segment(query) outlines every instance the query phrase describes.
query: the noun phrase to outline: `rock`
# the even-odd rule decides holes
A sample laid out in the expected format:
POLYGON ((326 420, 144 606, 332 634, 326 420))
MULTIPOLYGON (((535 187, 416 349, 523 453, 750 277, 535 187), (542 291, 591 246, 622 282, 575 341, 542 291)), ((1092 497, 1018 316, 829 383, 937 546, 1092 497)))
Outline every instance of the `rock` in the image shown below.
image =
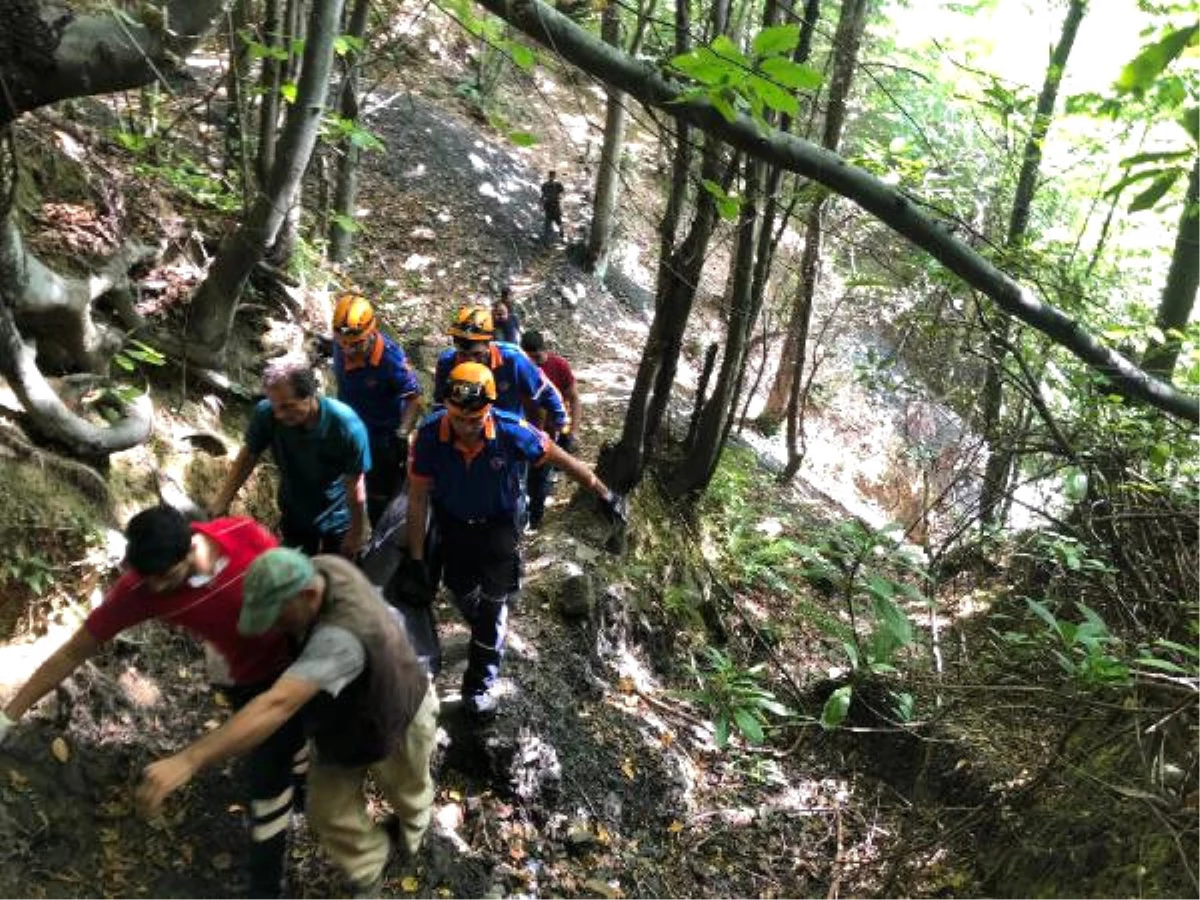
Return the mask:
POLYGON ((411 231, 409 237, 415 240, 426 241, 434 241, 438 238, 436 232, 431 228, 424 226, 418 226, 411 231))
POLYGON ((561 614, 566 618, 571 620, 585 618, 590 615, 595 602, 595 590, 592 578, 585 573, 568 577, 562 584, 558 596, 558 603, 561 614))

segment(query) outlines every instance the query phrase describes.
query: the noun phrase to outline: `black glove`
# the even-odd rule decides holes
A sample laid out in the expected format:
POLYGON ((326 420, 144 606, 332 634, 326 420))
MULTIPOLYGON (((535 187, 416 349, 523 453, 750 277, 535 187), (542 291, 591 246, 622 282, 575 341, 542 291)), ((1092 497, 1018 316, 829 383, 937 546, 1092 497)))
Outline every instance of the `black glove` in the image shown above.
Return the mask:
POLYGON ((603 503, 604 514, 613 524, 628 525, 628 506, 625 496, 610 490, 608 498, 603 503))
POLYGON ((561 433, 556 437, 556 442, 560 449, 569 454, 574 454, 577 447, 577 443, 572 431, 567 433, 561 433))
POLYGON ((410 559, 405 562, 402 583, 401 598, 417 608, 432 605, 437 593, 424 560, 410 559))

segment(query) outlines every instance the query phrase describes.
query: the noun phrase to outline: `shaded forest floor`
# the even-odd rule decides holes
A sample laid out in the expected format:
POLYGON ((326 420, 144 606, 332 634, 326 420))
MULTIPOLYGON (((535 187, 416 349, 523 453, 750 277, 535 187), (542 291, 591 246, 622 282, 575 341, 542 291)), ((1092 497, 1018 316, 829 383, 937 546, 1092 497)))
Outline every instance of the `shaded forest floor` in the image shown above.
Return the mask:
MULTIPOLYGON (((644 489, 637 498, 628 552, 606 553, 607 530, 561 486, 542 531, 525 542, 526 584, 512 615, 500 718, 483 732, 465 727, 454 700, 465 657, 465 632, 448 602, 437 605, 447 662, 438 686, 444 700, 435 825, 422 857, 389 873, 385 896, 490 897, 950 896, 1046 894, 1134 895, 1154 868, 1180 864, 1156 845, 1140 852, 1112 821, 1145 816, 1145 799, 1065 786, 1045 773, 1102 747, 1109 734, 1071 718, 1070 702, 1018 694, 985 704, 969 682, 1006 678, 1004 666, 969 670, 990 639, 964 616, 965 598, 991 590, 985 579, 966 579, 946 602, 945 675, 919 698, 927 721, 903 729, 888 720, 886 681, 864 682, 865 704, 836 732, 814 727, 830 688, 829 641, 811 622, 841 615, 834 601, 798 583, 779 593, 727 586, 700 526, 644 489), (778 695, 797 715, 759 747, 740 740, 719 751, 709 711, 697 699, 693 665, 708 644, 723 644, 746 664, 763 663, 778 695), (1114 853, 1123 861, 1119 874, 1104 870, 1114 853)), ((510 280, 525 327, 543 330, 576 368, 584 405, 581 454, 588 459, 617 431, 647 325, 648 272, 630 264, 602 288, 573 265, 570 246, 541 247, 537 186, 551 166, 566 174, 568 238, 583 227, 586 160, 564 157, 564 117, 535 110, 545 149, 516 150, 488 135, 456 91, 461 71, 409 72, 414 86, 375 111, 371 125, 388 143, 387 155, 368 155, 362 203, 371 208, 354 277, 378 302, 382 317, 428 373, 450 309, 510 280)), ((129 797, 142 766, 223 720, 228 704, 208 687, 194 644, 150 626, 120 640, 32 715, 0 752, 0 896, 229 896, 243 891, 244 815, 235 763, 201 774, 153 828, 134 816, 129 797)), ((220 417, 169 376, 160 390, 167 437, 113 465, 119 500, 144 496, 146 463, 152 461, 198 499, 210 493, 221 466, 175 438, 191 430, 219 430, 229 446, 240 439, 233 405, 220 417)), ((71 595, 30 600, 32 612, 9 616, 14 637, 63 632, 112 560, 100 535, 69 553, 89 560, 82 574, 52 556, 52 540, 27 529, 33 553, 73 579, 71 595)), ((239 317, 239 328, 274 348, 297 346, 323 327, 323 308, 292 309, 263 299, 239 317)), ((782 489, 760 472, 745 487, 763 507, 786 511, 799 531, 817 532, 847 515, 805 485, 782 489)), ((304 898, 344 894, 346 888, 297 816, 293 826, 291 891, 304 898)), ((653 247, 654 185, 631 178, 625 241, 653 247)), ((6 682, 33 665, 27 642, 0 650, 6 682)), ((244 495, 244 510, 270 520, 269 486, 263 478, 244 495)))

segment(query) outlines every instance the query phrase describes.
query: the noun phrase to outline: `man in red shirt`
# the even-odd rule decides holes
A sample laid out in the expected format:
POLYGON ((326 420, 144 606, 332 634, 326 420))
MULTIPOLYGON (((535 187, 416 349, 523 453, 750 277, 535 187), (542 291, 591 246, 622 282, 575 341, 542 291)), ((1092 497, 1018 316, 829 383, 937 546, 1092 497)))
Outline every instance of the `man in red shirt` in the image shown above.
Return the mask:
MULTIPOLYGON (((173 507, 155 506, 136 514, 127 525, 126 570, 73 636, 38 668, 0 714, 0 744, 9 734, 18 719, 119 633, 151 618, 186 630, 205 641, 227 671, 215 678, 239 709, 270 686, 291 660, 286 637, 277 630, 251 638, 240 635, 237 626, 242 606, 242 588, 246 569, 255 558, 277 545, 275 538, 249 518, 221 518, 205 523, 191 523, 173 507)), ((294 793, 293 780, 308 768, 303 728, 298 718, 291 721, 249 758, 247 769, 251 801, 250 896, 277 897, 282 891, 287 832, 294 793)))
MULTIPOLYGON (((537 331, 526 331, 521 340, 521 348, 558 390, 569 415, 568 426, 558 433, 556 441, 564 451, 573 455, 577 449, 574 435, 578 433, 580 418, 580 401, 576 386, 576 380, 569 364, 561 355, 546 350, 543 335, 537 331)), ((528 527, 536 531, 542 523, 546 499, 552 491, 557 479, 557 472, 552 466, 544 465, 531 471, 528 484, 529 510, 528 527)), ((526 412, 533 424, 543 427, 539 417, 540 411, 527 408, 526 412)))

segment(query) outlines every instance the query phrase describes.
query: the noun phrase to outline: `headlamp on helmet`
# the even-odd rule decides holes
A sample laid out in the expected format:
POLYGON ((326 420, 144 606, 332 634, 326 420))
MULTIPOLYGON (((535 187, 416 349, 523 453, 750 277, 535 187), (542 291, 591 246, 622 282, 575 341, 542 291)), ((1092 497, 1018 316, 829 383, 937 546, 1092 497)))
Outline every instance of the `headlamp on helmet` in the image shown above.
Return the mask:
POLYGON ((445 401, 448 407, 457 413, 474 417, 483 415, 496 399, 496 390, 494 378, 490 369, 478 363, 462 363, 452 369, 449 375, 445 401))
POLYGON ((338 342, 344 345, 361 343, 370 337, 377 329, 377 321, 372 306, 362 295, 347 293, 338 298, 333 317, 333 329, 338 342))
POLYGON ((492 340, 494 335, 494 327, 492 313, 486 306, 475 305, 461 307, 456 314, 455 318, 448 330, 448 334, 457 342, 461 341, 478 342, 488 342, 492 340))

